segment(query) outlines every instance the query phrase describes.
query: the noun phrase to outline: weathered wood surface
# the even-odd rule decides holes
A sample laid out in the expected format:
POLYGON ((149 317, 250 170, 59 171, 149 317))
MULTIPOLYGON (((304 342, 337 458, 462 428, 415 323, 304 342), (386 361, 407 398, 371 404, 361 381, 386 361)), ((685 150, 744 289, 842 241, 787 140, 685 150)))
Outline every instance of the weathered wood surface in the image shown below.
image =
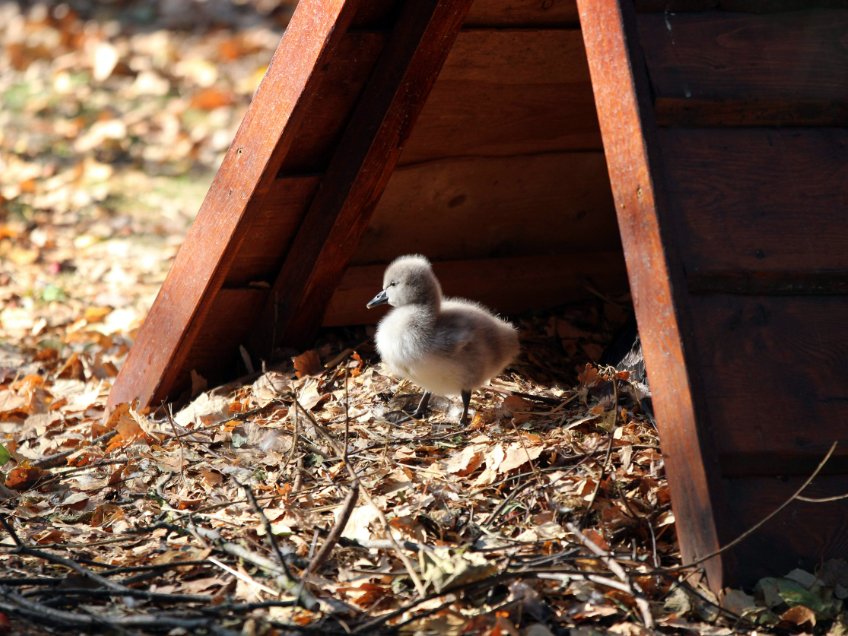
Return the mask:
POLYGON ((808 100, 773 98, 764 99, 756 98, 722 101, 688 98, 658 98, 655 102, 657 124, 662 127, 771 127, 775 126, 794 127, 836 126, 848 127, 848 102, 828 100, 808 100))
POLYGON ((110 394, 109 406, 137 398, 144 404, 159 403, 175 387, 177 378, 184 375, 185 356, 213 306, 228 269, 258 210, 258 204, 273 182, 288 148, 320 84, 322 67, 333 55, 355 11, 354 0, 302 0, 287 30, 216 178, 120 373, 110 394))
POLYGON ((335 149, 347 125, 354 107, 358 101, 388 37, 388 32, 349 32, 342 39, 335 55, 322 69, 322 78, 310 107, 303 120, 280 168, 280 175, 300 174, 325 170, 329 164, 335 149))
MULTIPOLYGON (((686 308, 682 266, 669 233, 672 225, 663 187, 662 172, 650 98, 650 88, 642 61, 634 9, 629 0, 577 0, 582 25, 633 298, 654 399, 684 563, 713 552, 720 547, 717 524, 726 514, 712 437, 698 425, 704 416, 698 405, 704 398, 696 371, 693 343, 687 339, 692 327, 686 308)), ((723 555, 705 562, 710 585, 720 589, 725 582, 723 567, 729 558, 723 555)))
POLYGON ((839 296, 848 295, 848 270, 796 271, 785 270, 777 271, 733 271, 713 271, 688 273, 686 278, 687 288, 690 294, 720 294, 766 296, 839 296))
POLYGON ((698 359, 702 372, 708 426, 720 454, 733 455, 730 462, 721 461, 723 474, 737 474, 741 470, 753 471, 755 466, 740 466, 743 457, 775 454, 768 474, 809 474, 834 441, 839 441, 837 455, 848 458, 848 413, 844 410, 848 399, 848 385, 844 380, 848 350, 848 333, 844 326, 848 308, 848 296, 818 297, 777 297, 710 295, 690 298, 698 359), (789 459, 778 466, 778 457, 789 459))
POLYGON ((225 286, 233 288, 263 282, 269 285, 273 283, 291 246, 305 214, 320 184, 322 175, 295 176, 275 179, 264 198, 251 227, 250 239, 242 242, 226 278, 225 286))
MULTIPOLYGON (((663 127, 653 139, 662 153, 662 176, 670 215, 663 228, 685 271, 685 287, 678 299, 689 318, 687 356, 697 362, 701 388, 695 396, 700 430, 711 437, 719 465, 705 466, 712 477, 722 474, 723 513, 716 518, 717 537, 725 544, 769 514, 813 471, 834 440, 841 443, 826 470, 831 495, 848 490, 848 418, 843 413, 848 394, 842 380, 848 349, 843 323, 848 305, 848 236, 843 227, 848 205, 848 131, 848 85, 842 80, 848 70, 848 11, 809 9, 802 11, 758 15, 716 11, 638 15, 638 28, 652 87, 656 120, 663 127), (791 476, 786 483, 765 476, 791 476)), ((846 557, 846 545, 819 522, 797 523, 801 514, 842 525, 848 516, 844 502, 826 507, 800 503, 723 560, 726 580, 751 584, 763 576, 814 565, 821 558, 846 557)), ((688 2, 688 9, 711 9, 706 4, 746 11, 779 11, 792 3, 688 2)), ((681 542, 692 529, 680 526, 681 542)), ((677 480, 669 467, 670 482, 677 480)))
POLYGON ((525 30, 501 30, 463 31, 429 97, 400 161, 402 165, 451 156, 499 156, 575 150, 600 150, 602 146, 581 32, 576 30, 525 30))
MULTIPOLYGON (((748 572, 762 572, 764 576, 784 576, 793 569, 799 567, 812 572, 823 562, 833 558, 845 558, 848 553, 848 506, 838 503, 825 504, 796 501, 767 524, 768 533, 758 533, 732 550, 741 570, 748 572)), ((755 525, 789 498, 802 484, 807 476, 787 478, 775 477, 732 479, 724 480, 730 505, 735 513, 731 520, 732 529, 725 541, 729 541, 755 525)), ((845 476, 821 476, 803 494, 808 497, 831 497, 845 494, 845 476)))
POLYGON ((406 4, 376 66, 309 209, 264 308, 257 321, 249 349, 255 356, 269 357, 279 342, 296 347, 308 346, 315 335, 334 290, 357 246, 422 107, 453 43, 470 6, 471 0, 416 0, 406 4))
POLYGON ((699 12, 717 9, 727 11, 759 14, 778 13, 803 10, 813 8, 848 8, 848 0, 635 0, 636 9, 638 13, 662 13, 699 12))
POLYGON ((579 19, 575 0, 474 0, 465 22, 465 27, 484 28, 490 27, 505 28, 579 28, 579 19))
POLYGON ((396 169, 352 260, 353 264, 386 264, 400 254, 421 253, 434 260, 454 260, 620 250, 620 242, 604 155, 600 152, 588 153, 553 153, 522 157, 464 158, 433 161, 396 169))
MULTIPOLYGON (((206 379, 210 387, 217 386, 245 374, 246 370, 240 354, 239 347, 248 341, 252 328, 250 320, 239 320, 233 317, 249 317, 258 315, 267 297, 268 290, 251 288, 235 289, 221 288, 216 295, 210 311, 197 337, 192 341, 178 374, 174 378, 174 386, 182 390, 191 387, 191 370, 197 370, 206 379)), ((174 400, 180 395, 170 395, 174 400)), ((262 368, 258 360, 256 368, 262 368)))
MULTIPOLYGON (((546 308, 587 296, 583 282, 589 280, 595 285, 613 294, 627 291, 627 275, 621 251, 578 254, 435 262, 433 266, 445 294, 469 298, 481 302, 503 314, 510 314, 530 308, 546 308)), ((369 310, 365 306, 382 287, 384 265, 350 266, 337 288, 324 318, 325 326, 376 323, 386 313, 386 308, 369 310)))
POLYGON ((766 15, 755 15, 714 11, 702 13, 654 14, 638 16, 639 32, 653 89, 657 98, 698 99, 720 101, 751 100, 813 100, 828 102, 848 103, 848 83, 844 79, 848 74, 848 10, 808 11, 766 15))
POLYGON ((681 253, 687 272, 702 274, 714 271, 810 272, 826 270, 848 270, 848 233, 845 229, 845 220, 848 216, 848 131, 839 129, 769 130, 765 129, 707 130, 665 129, 659 133, 666 165, 666 182, 680 233, 681 253))

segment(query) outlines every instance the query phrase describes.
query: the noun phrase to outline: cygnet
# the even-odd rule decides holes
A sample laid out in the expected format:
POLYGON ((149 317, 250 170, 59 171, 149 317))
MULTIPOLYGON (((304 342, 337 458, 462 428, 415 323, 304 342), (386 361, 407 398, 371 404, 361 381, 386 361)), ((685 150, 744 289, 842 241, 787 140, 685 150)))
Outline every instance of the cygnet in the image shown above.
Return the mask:
POLYGON ((466 421, 472 390, 478 388, 500 373, 519 353, 518 333, 510 323, 494 315, 483 306, 465 299, 443 298, 441 288, 428 260, 420 255, 401 256, 390 264, 384 275, 383 290, 367 304, 368 309, 386 303, 395 308, 382 319, 376 332, 376 346, 383 360, 395 374, 407 378, 426 390, 414 415, 420 418, 426 409, 432 392, 438 395, 461 395, 463 404, 461 423, 466 421))

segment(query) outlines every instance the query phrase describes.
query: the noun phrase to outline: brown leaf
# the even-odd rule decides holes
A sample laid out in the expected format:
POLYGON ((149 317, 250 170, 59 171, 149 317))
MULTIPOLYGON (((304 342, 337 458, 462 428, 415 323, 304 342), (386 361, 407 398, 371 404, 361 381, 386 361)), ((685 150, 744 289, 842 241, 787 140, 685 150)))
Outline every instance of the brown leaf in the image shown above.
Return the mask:
POLYGON ((293 359, 294 365, 299 379, 307 375, 313 375, 318 373, 323 370, 323 368, 318 355, 314 350, 309 350, 293 359))
POLYGON ((196 92, 192 97, 190 103, 191 108, 202 110, 213 110, 220 107, 235 104, 235 96, 232 91, 219 89, 214 87, 210 87, 196 92))
POLYGON ((5 485, 9 488, 20 492, 30 489, 40 479, 44 472, 41 468, 30 466, 25 462, 11 471, 6 478, 5 485))
POLYGON ((606 541, 602 535, 595 530, 590 528, 584 531, 585 536, 594 543, 601 548, 605 550, 609 550, 609 545, 606 541))
POLYGON ((112 307, 86 307, 84 317, 88 323, 96 323, 100 322, 112 311, 112 307))
POLYGON ((25 416, 29 414, 29 408, 30 400, 24 396, 19 396, 15 391, 8 390, 0 390, 0 419, 6 419, 18 415, 25 416))
POLYGON ((223 476, 219 473, 215 471, 208 469, 202 469, 201 473, 204 484, 209 488, 213 488, 219 485, 223 482, 223 476))
POLYGON ((781 619, 788 621, 796 625, 801 626, 809 623, 809 627, 814 627, 816 624, 815 612, 806 606, 798 605, 789 609, 781 615, 781 619))

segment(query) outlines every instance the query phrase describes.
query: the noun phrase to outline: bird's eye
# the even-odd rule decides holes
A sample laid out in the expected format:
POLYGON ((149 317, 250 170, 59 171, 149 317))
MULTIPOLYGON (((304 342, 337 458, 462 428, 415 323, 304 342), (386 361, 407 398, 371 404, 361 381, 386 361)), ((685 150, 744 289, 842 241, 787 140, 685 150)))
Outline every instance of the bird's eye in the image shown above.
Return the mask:
POLYGON ((396 281, 392 281, 389 285, 389 287, 392 287, 397 285, 397 283, 396 281))

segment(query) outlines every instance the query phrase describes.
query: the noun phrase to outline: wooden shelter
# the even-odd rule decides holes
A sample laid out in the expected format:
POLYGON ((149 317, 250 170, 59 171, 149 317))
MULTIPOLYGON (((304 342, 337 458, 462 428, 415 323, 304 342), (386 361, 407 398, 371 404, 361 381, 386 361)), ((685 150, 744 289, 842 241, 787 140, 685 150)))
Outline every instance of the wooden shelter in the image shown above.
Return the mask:
MULTIPOLYGON (((472 296, 504 312, 552 306, 582 294, 581 277, 609 291, 626 290, 629 278, 650 376, 684 562, 710 554, 770 513, 800 485, 836 439, 843 442, 810 496, 848 493, 848 436, 845 425, 848 293, 848 78, 848 2, 837 0, 479 0, 302 0, 258 92, 109 398, 113 405, 133 398, 155 405, 189 387, 191 369, 216 382, 232 374, 242 345, 257 364, 279 346, 308 347, 320 326, 374 321, 363 307, 379 286, 384 265, 398 255, 416 251, 430 256, 447 292, 472 296)), ((745 583, 848 554, 842 530, 848 523, 846 500, 828 505, 797 501, 745 543, 706 562, 710 586, 745 583)))

